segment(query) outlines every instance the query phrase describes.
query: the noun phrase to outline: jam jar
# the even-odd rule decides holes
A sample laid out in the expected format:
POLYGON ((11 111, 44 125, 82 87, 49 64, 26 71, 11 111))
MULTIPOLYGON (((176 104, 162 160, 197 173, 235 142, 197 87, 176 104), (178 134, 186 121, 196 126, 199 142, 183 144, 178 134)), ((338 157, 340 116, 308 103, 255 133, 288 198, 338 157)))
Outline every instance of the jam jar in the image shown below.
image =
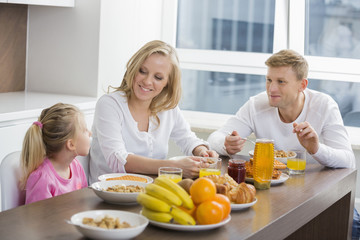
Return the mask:
POLYGON ((228 165, 228 174, 238 183, 244 182, 245 180, 246 171, 245 166, 245 160, 239 159, 230 159, 228 165))

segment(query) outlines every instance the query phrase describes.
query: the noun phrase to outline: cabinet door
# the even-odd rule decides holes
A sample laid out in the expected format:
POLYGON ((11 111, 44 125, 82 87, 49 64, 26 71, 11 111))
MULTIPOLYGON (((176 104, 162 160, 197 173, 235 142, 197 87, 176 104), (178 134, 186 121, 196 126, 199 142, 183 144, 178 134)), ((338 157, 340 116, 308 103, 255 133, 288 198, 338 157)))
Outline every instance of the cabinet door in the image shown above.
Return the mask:
MULTIPOLYGON (((74 4, 75 0, 4 0, 7 1, 9 3, 21 4, 38 5, 54 6, 65 7, 74 7, 74 4)), ((4 1, 2 0, 0 0, 0 1, 4 1)))

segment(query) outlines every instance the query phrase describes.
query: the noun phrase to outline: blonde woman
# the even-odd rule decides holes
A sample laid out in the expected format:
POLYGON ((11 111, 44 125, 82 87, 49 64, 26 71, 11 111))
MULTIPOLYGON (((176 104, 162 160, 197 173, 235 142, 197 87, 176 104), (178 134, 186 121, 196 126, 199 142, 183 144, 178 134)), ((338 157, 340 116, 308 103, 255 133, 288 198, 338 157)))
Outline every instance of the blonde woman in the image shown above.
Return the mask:
POLYGON ((21 156, 21 162, 23 170, 23 178, 20 185, 26 190, 26 204, 59 195, 79 189, 87 187, 87 179, 83 167, 75 157, 79 155, 85 156, 89 153, 91 132, 87 129, 83 114, 80 110, 73 105, 58 103, 49 108, 43 110, 38 120, 34 122, 27 132, 24 138, 21 156))
POLYGON ((216 152, 210 150, 206 142, 197 138, 182 115, 178 105, 181 95, 181 76, 178 59, 175 49, 162 41, 151 41, 145 45, 133 55, 127 64, 127 69, 121 84, 114 92, 102 96, 97 103, 95 113, 93 125, 93 138, 90 151, 90 182, 96 182, 98 176, 105 173, 122 172, 132 172, 150 174, 156 174, 160 166, 172 166, 182 168, 185 177, 198 177, 199 163, 196 158, 186 158, 179 160, 167 160, 169 138, 173 139, 187 156, 219 156, 216 152))

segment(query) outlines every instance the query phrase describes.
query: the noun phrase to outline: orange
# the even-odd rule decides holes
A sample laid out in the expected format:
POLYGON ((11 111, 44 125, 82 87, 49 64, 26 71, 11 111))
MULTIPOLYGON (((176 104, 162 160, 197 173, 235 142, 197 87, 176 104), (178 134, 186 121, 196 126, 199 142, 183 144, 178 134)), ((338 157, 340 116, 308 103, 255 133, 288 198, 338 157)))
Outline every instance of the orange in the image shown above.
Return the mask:
POLYGON ((181 206, 177 207, 184 211, 190 215, 194 218, 196 218, 196 214, 195 214, 196 212, 196 208, 198 207, 194 206, 192 209, 188 209, 184 207, 181 206))
POLYGON ((211 199, 215 196, 216 192, 216 187, 214 182, 208 178, 201 177, 194 181, 190 188, 190 194, 193 201, 196 205, 197 205, 203 202, 211 199))
POLYGON ((223 218, 224 214, 224 210, 221 204, 217 202, 212 200, 209 200, 202 203, 197 207, 196 212, 196 219, 198 224, 202 225, 211 224, 215 224, 221 222, 223 218))
POLYGON ((221 204, 224 210, 224 214, 223 219, 227 218, 231 211, 231 203, 228 197, 222 194, 216 194, 214 198, 212 199, 215 201, 221 204))

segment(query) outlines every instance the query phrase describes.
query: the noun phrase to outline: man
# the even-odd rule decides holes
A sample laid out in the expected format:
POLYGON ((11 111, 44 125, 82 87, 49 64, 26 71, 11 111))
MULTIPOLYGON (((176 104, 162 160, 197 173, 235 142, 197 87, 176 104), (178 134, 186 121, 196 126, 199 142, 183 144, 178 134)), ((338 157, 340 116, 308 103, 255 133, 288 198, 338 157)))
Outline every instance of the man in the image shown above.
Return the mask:
MULTIPOLYGON (((252 97, 239 109, 237 113, 226 122, 224 126, 210 135, 208 141, 212 149, 223 155, 234 154, 241 151, 246 141, 241 137, 246 137, 253 132, 257 138, 263 138, 274 139, 275 149, 281 150, 300 149, 307 149, 307 159, 314 159, 324 166, 335 168, 355 168, 355 157, 337 104, 330 96, 307 88, 308 63, 301 55, 291 50, 283 50, 272 55, 265 63, 268 68, 266 79, 266 91, 252 97)), ((352 239, 359 239, 360 233, 360 224, 359 215, 354 207, 354 217, 352 233, 352 239)))
POLYGON ((237 113, 226 122, 224 126, 210 135, 208 140, 212 148, 222 155, 234 154, 241 151, 245 142, 243 138, 249 136, 253 131, 257 138, 265 138, 274 139, 275 149, 281 150, 300 149, 306 149, 309 159, 314 159, 323 165, 335 168, 355 168, 355 157, 337 104, 330 96, 307 88, 308 63, 301 55, 291 50, 283 50, 272 55, 265 63, 268 67, 266 79, 266 91, 252 97, 239 109, 237 113))

